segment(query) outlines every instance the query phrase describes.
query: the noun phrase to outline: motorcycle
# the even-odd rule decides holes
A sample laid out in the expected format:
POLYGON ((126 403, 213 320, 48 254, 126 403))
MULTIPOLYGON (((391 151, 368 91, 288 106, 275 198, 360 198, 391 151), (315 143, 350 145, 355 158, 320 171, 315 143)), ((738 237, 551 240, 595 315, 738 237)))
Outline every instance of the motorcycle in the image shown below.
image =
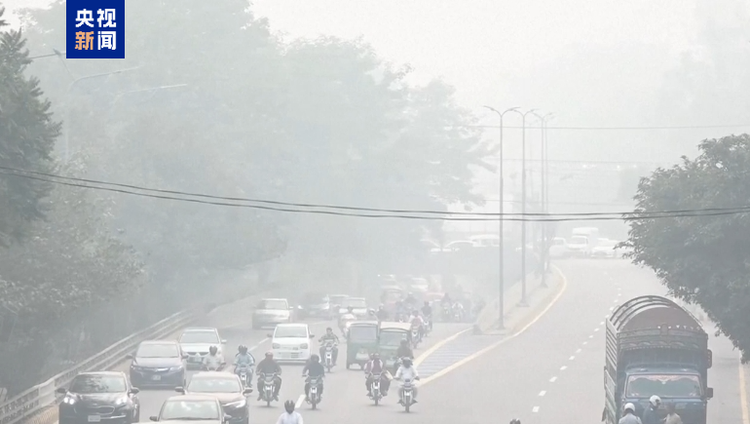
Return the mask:
POLYGON ((237 373, 245 388, 252 388, 252 368, 244 367, 240 367, 242 368, 238 368, 238 373, 237 373))
POLYGON ((307 402, 311 404, 313 410, 315 410, 320 402, 321 398, 319 393, 320 381, 320 377, 308 377, 307 381, 310 385, 309 395, 307 401, 307 402))
POLYGON ((324 365, 327 369, 328 372, 331 372, 332 367, 334 366, 333 359, 333 350, 335 346, 333 342, 327 341, 324 346, 325 355, 324 358, 324 365))
POLYGON ((202 368, 205 371, 220 371, 223 369, 226 364, 225 362, 220 362, 222 363, 216 363, 204 364, 202 368))
POLYGON ((463 309, 454 304, 453 310, 453 320, 456 322, 463 322, 464 314, 464 313, 463 309))
POLYGON ((424 317, 425 325, 425 332, 426 334, 431 332, 433 328, 433 325, 432 316, 426 316, 424 317))
POLYGON ((274 390, 276 375, 275 373, 267 374, 262 373, 259 375, 259 379, 262 379, 263 383, 261 386, 262 390, 261 395, 261 401, 265 401, 269 407, 274 400, 274 390))
POLYGON ((378 406, 380 401, 383 397, 381 390, 381 381, 383 377, 382 373, 377 376, 372 375, 374 374, 369 374, 367 378, 374 377, 371 386, 371 393, 370 398, 373 399, 375 406, 378 406))
POLYGON ((406 413, 410 412, 410 407, 415 403, 414 398, 414 386, 411 380, 407 379, 406 381, 405 379, 402 387, 400 403, 404 406, 406 413))
POLYGON ((411 334, 412 348, 415 349, 419 346, 418 345, 421 341, 419 332, 419 328, 413 326, 411 330, 411 334))
POLYGON ((442 305, 442 310, 441 317, 443 321, 450 321, 451 318, 453 314, 452 313, 452 308, 450 304, 445 303, 443 304, 442 305))

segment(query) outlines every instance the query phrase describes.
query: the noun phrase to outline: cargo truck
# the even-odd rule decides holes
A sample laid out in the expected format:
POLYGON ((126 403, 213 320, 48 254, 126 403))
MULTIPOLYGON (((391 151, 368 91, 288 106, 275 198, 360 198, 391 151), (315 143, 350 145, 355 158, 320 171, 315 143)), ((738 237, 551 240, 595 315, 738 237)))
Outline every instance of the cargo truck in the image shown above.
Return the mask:
POLYGON ((622 415, 622 409, 626 403, 633 403, 636 408, 636 414, 640 416, 648 406, 650 397, 655 394, 662 399, 661 416, 666 416, 665 407, 667 403, 673 403, 684 424, 706 424, 708 400, 713 397, 713 389, 707 384, 708 370, 712 364, 712 354, 708 347, 708 336, 696 318, 673 301, 665 297, 649 295, 633 298, 617 308, 608 319, 606 333, 606 348, 604 374, 605 404, 602 420, 609 424, 617 424, 622 415))

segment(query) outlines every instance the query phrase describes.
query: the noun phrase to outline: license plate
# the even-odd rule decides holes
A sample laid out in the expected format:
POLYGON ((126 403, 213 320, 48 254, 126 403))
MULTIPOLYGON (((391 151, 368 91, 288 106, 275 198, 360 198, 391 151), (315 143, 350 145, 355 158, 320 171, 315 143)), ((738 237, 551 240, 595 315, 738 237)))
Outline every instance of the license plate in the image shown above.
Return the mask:
POLYGON ((88 422, 101 422, 101 416, 99 415, 89 415, 88 418, 88 422))
POLYGON ((193 356, 195 357, 190 357, 189 360, 191 362, 202 362, 202 358, 197 356, 193 356))
POLYGON ((152 375, 152 380, 156 381, 160 381, 161 380, 161 376, 159 375, 154 375, 153 377, 152 375))

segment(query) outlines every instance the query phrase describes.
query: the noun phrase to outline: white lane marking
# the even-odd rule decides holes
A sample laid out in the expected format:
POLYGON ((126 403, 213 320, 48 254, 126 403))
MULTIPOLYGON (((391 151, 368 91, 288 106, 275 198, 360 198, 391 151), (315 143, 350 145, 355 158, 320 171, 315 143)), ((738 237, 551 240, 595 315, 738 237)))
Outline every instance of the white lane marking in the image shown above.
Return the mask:
POLYGON ((614 310, 614 307, 610 307, 609 310, 612 311, 614 310))
POLYGON ((593 332, 598 332, 599 330, 599 328, 597 328, 593 330, 595 331, 593 332))
POLYGON ((539 395, 541 397, 545 396, 546 392, 545 390, 544 390, 540 392, 539 395))
POLYGON ((614 299, 613 303, 617 303, 618 301, 618 299, 614 299))
POLYGON ((535 413, 539 412, 539 408, 540 410, 539 406, 535 406, 532 408, 532 412, 535 413))
POLYGON ((581 344, 585 345, 589 342, 587 341, 585 341, 581 344))
POLYGON ((575 356, 571 356, 570 355, 569 360, 571 360, 571 361, 575 359, 575 356))
POLYGON ((248 349, 250 351, 252 351, 258 348, 264 344, 266 342, 270 340, 269 338, 265 338, 262 340, 257 344, 253 346, 248 349))
POLYGON ((599 324, 600 326, 603 325, 604 325, 604 321, 601 321, 599 324))
POLYGON ((618 285, 617 288, 618 292, 619 291, 621 290, 621 286, 618 285))
POLYGON ((557 379, 557 377, 556 376, 552 377, 549 381, 549 382, 554 383, 557 379))
POLYGON ((580 348, 576 350, 576 353, 579 353, 583 350, 580 348))
POLYGON ((305 399, 305 395, 303 394, 301 394, 298 399, 295 405, 295 409, 296 409, 300 408, 305 399))
POLYGON ((610 318, 609 317, 609 314, 608 314, 603 317, 606 319, 610 318))
POLYGON ((567 366, 562 366, 560 369, 560 371, 565 371, 563 370, 567 369, 567 366))
POLYGON ((591 339, 595 336, 593 335, 591 335, 590 334, 589 339, 591 339))

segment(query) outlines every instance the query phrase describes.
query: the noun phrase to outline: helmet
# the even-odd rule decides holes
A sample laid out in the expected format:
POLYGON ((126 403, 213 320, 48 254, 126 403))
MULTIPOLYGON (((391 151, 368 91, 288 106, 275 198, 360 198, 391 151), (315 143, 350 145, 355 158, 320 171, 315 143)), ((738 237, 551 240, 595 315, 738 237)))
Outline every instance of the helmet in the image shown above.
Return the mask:
POLYGON ((248 352, 248 347, 243 345, 242 345, 238 347, 240 353, 245 354, 248 352))
POLYGON ((386 307, 382 304, 380 304, 379 307, 380 310, 384 309, 386 307))
POLYGON ((313 363, 318 362, 319 362, 320 358, 319 357, 317 354, 312 354, 310 357, 310 359, 313 363))
POLYGON ((265 357, 271 359, 273 358, 273 352, 271 351, 269 351, 265 353, 265 357))
POLYGON ((651 405, 656 406, 658 406, 661 402, 660 396, 654 395, 652 396, 651 396, 649 400, 651 405))
POLYGON ((326 332, 331 332, 334 330, 330 327, 327 327, 326 330, 326 332))
POLYGON ((408 344, 408 340, 404 339, 402 339, 400 344, 403 346, 407 346, 408 344))
POLYGON ((295 402, 292 400, 288 400, 284 402, 284 407, 287 412, 291 414, 294 411, 295 407, 295 402))
POLYGON ((510 424, 521 424, 521 421, 518 419, 512 419, 510 422, 510 424))
POLYGON ((412 366, 412 362, 411 358, 406 357, 402 359, 402 365, 408 368, 408 367, 412 366))
POLYGON ((218 348, 215 346, 211 346, 209 349, 210 354, 214 355, 218 352, 218 348))
POLYGON ((371 354, 371 358, 374 359, 378 359, 380 356, 381 355, 377 352, 375 352, 371 354))
POLYGON ((633 413, 635 412, 635 405, 634 407, 633 403, 628 403, 624 406, 624 410, 625 412, 630 411, 633 413))

